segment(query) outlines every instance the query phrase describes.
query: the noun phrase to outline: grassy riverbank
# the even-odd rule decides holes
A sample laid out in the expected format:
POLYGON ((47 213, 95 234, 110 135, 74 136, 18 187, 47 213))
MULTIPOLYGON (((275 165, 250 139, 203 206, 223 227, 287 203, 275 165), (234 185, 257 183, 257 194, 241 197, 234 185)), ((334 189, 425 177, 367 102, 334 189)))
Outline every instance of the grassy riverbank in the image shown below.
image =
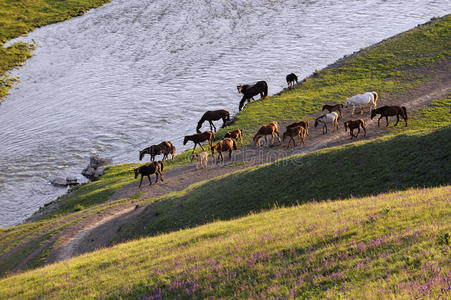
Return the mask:
POLYGON ((347 298, 417 298, 428 297, 435 298, 446 297, 450 270, 448 262, 451 207, 449 201, 451 193, 449 186, 440 188, 412 190, 369 197, 348 199, 341 201, 314 202, 290 208, 275 209, 270 211, 227 222, 215 222, 208 225, 151 238, 147 238, 105 249, 64 262, 6 278, 0 281, 0 298, 113 298, 134 299, 138 297, 171 298, 291 298, 295 297, 312 298, 342 297, 347 298))
POLYGON ((7 48, 3 47, 4 43, 9 40, 26 34, 39 27, 69 19, 73 17, 82 15, 88 10, 102 5, 112 0, 68 0, 70 1, 26 0, 17 1, 11 0, 0 0, 0 103, 4 100, 8 93, 9 88, 14 84, 15 79, 9 77, 8 72, 15 68, 19 67, 31 56, 34 45, 23 43, 17 43, 7 48))
MULTIPOLYGON (((218 131, 217 137, 223 136, 226 131, 236 128, 244 128, 245 138, 245 144, 250 142, 252 136, 260 125, 276 120, 280 122, 287 122, 295 120, 308 119, 310 115, 319 111, 324 103, 331 103, 344 102, 345 98, 354 94, 370 90, 377 90, 384 106, 390 103, 384 103, 384 96, 389 93, 397 93, 421 84, 427 81, 434 71, 433 66, 451 58, 451 14, 442 18, 434 20, 372 46, 339 61, 329 68, 317 72, 295 89, 268 98, 262 101, 253 102, 238 114, 236 123, 218 131), (424 72, 427 67, 430 73, 424 72)), ((116 167, 109 171, 105 177, 98 182, 90 183, 81 187, 79 191, 69 196, 65 196, 63 202, 71 203, 62 212, 70 212, 79 205, 84 207, 105 201, 117 190, 132 181, 131 170, 137 165, 125 165, 116 167)), ((186 151, 173 162, 173 166, 188 165, 191 151, 186 151)))

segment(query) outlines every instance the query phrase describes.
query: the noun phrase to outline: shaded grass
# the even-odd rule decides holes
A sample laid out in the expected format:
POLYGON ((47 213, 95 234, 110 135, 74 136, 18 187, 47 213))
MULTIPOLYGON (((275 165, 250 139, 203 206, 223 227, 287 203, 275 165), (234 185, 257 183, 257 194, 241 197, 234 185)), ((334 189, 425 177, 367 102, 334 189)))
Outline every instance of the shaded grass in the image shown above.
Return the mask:
POLYGON ((150 204, 134 224, 123 225, 118 241, 145 235, 152 235, 207 223, 219 219, 224 220, 271 208, 278 205, 293 205, 310 201, 371 195, 389 191, 402 190, 411 187, 427 187, 451 184, 451 165, 449 156, 451 152, 451 125, 434 131, 411 131, 404 134, 392 135, 368 141, 362 141, 342 146, 322 150, 302 155, 296 155, 276 162, 239 171, 201 184, 191 192, 161 199, 153 203, 154 199, 149 200, 150 204))
POLYGON ((6 41, 26 34, 36 28, 53 23, 63 21, 75 16, 79 16, 83 14, 88 10, 103 5, 111 0, 69 0, 65 1, 51 0, 0 0, 0 103, 5 98, 8 93, 8 89, 12 87, 16 79, 10 78, 8 72, 17 67, 19 67, 32 55, 31 51, 34 49, 35 45, 23 43, 18 43, 6 48, 2 46, 6 41))
POLYGON ((449 282, 450 266, 448 262, 449 247, 443 237, 451 231, 450 220, 451 207, 449 201, 451 190, 448 186, 439 188, 412 190, 363 198, 309 203, 294 207, 277 209, 227 222, 217 222, 196 228, 122 244, 39 269, 8 277, 0 280, 0 298, 7 298, 115 298, 134 299, 141 297, 157 299, 164 298, 334 298, 340 297, 351 298, 421 298, 426 297, 435 298, 446 297, 449 282))

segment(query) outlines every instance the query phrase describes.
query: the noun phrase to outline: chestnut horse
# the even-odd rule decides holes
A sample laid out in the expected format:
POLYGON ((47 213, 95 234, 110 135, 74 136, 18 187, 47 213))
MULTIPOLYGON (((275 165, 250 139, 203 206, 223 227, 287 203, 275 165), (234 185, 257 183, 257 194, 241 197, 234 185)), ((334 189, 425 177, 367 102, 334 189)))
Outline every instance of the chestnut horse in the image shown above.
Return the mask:
POLYGON ((260 99, 266 98, 268 94, 268 86, 266 82, 267 81, 259 81, 252 85, 238 85, 237 88, 238 92, 243 94, 243 96, 240 102, 239 107, 240 112, 242 108, 243 107, 246 100, 247 100, 248 104, 251 98, 253 101, 253 96, 260 94, 261 98, 260 99))
POLYGON ((380 118, 381 120, 384 116, 386 119, 386 125, 387 127, 389 123, 388 118, 388 116, 396 116, 397 118, 396 124, 393 126, 397 126, 397 125, 399 121, 399 117, 401 114, 401 116, 405 121, 406 125, 404 126, 407 126, 408 121, 407 112, 406 108, 403 106, 384 106, 379 108, 375 109, 371 112, 371 119, 372 119, 378 114, 382 115, 379 117, 378 121, 378 125, 379 127, 380 118))
POLYGON ((205 131, 205 132, 192 135, 185 136, 184 139, 183 145, 186 145, 187 142, 190 141, 194 142, 193 154, 197 145, 199 145, 202 149, 204 152, 205 150, 201 144, 200 143, 207 141, 208 141, 211 149, 212 145, 212 142, 215 137, 213 132, 211 131, 205 131))
POLYGON ((163 181, 164 176, 163 169, 164 171, 164 166, 162 161, 158 161, 160 162, 152 162, 135 169, 134 168, 135 179, 137 178, 139 174, 141 174, 141 178, 140 183, 138 188, 140 188, 143 180, 143 176, 147 176, 149 180, 149 184, 151 185, 151 180, 150 175, 154 174, 156 175, 156 179, 155 183, 159 182, 158 181, 158 175, 160 175, 160 180, 163 181))
POLYGON ((224 126, 226 121, 230 121, 230 115, 228 111, 226 110, 216 110, 214 111, 209 111, 205 112, 201 119, 199 121, 196 129, 197 133, 201 133, 200 129, 205 121, 208 121, 210 125, 210 130, 213 130, 214 127, 214 132, 216 132, 216 128, 212 121, 216 121, 222 118, 223 124, 222 126, 224 126))
POLYGON ((237 150, 237 145, 235 141, 233 139, 229 138, 224 138, 224 139, 220 141, 215 145, 211 147, 212 159, 214 159, 214 156, 215 152, 218 152, 218 157, 217 162, 218 164, 220 160, 225 161, 223 157, 222 152, 227 151, 229 151, 229 159, 231 159, 232 152, 233 150, 237 150))
POLYGON ((225 138, 234 138, 237 142, 239 138, 242 145, 242 130, 240 129, 236 129, 230 132, 227 132, 224 137, 225 138))
POLYGON ((150 155, 150 161, 155 161, 155 156, 163 153, 163 160, 167 159, 169 154, 172 154, 172 158, 173 160, 176 155, 176 150, 172 143, 168 141, 165 141, 157 145, 152 145, 140 151, 139 152, 139 160, 141 161, 146 153, 150 155))
POLYGON ((288 85, 288 89, 292 88, 294 87, 294 83, 298 84, 298 77, 293 73, 291 73, 286 76, 286 81, 288 85))
POLYGON ((344 122, 344 124, 345 130, 346 132, 348 127, 350 130, 351 139, 355 138, 353 137, 357 138, 359 133, 360 133, 360 126, 364 131, 364 137, 366 137, 366 133, 365 122, 363 119, 358 119, 356 120, 351 120, 344 122), (358 129, 358 131, 356 135, 353 134, 354 129, 358 129))
POLYGON ((308 121, 299 121, 301 122, 296 122, 291 124, 287 126, 287 130, 289 128, 298 127, 300 126, 304 128, 304 138, 306 134, 308 137, 309 135, 309 131, 308 133, 309 125, 308 121))
POLYGON ((289 148, 291 140, 292 142, 293 140, 293 147, 297 146, 296 145, 294 137, 299 136, 300 144, 303 145, 304 143, 305 130, 304 127, 300 126, 296 126, 298 127, 290 127, 292 128, 287 127, 287 130, 284 132, 283 137, 283 141, 284 141, 286 136, 290 137, 290 139, 288 142, 287 149, 289 148))
POLYGON ((272 122, 268 124, 261 126, 253 138, 254 143, 258 146, 259 146, 260 139, 265 136, 265 141, 267 144, 267 140, 266 135, 271 135, 272 137, 272 144, 274 144, 274 136, 277 136, 280 144, 281 141, 278 130, 278 123, 276 122, 272 122))

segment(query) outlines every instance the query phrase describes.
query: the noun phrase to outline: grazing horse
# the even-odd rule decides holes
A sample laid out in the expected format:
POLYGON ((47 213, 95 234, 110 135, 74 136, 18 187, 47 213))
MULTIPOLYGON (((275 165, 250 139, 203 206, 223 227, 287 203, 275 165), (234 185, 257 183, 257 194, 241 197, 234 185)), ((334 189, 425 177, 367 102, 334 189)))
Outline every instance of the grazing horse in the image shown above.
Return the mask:
POLYGON ((249 102, 249 101, 254 98, 252 97, 260 94, 261 98, 262 99, 267 97, 268 93, 268 86, 266 82, 267 81, 259 81, 252 85, 238 85, 237 88, 238 92, 243 94, 243 96, 240 102, 239 106, 239 110, 241 110, 246 100, 249 102))
POLYGON ((207 141, 208 141, 211 149, 212 145, 212 142, 215 137, 213 132, 211 131, 205 131, 205 132, 192 135, 185 136, 184 139, 183 145, 186 145, 187 142, 190 141, 194 142, 193 154, 197 145, 199 145, 202 149, 204 152, 205 150, 201 144, 200 143, 207 141))
POLYGON ((283 142, 285 139, 285 137, 289 136, 290 138, 290 140, 288 142, 287 149, 289 148, 291 140, 292 142, 293 140, 293 147, 295 147, 296 146, 294 137, 299 136, 300 144, 303 145, 304 143, 305 130, 304 127, 300 126, 296 126, 298 127, 287 127, 287 130, 284 132, 283 137, 283 142))
POLYGON ((151 185, 151 180, 150 175, 154 174, 156 175, 156 179, 155 183, 159 182, 158 181, 158 175, 160 175, 160 180, 163 181, 164 176, 163 169, 164 171, 164 166, 162 161, 158 161, 160 162, 152 162, 135 169, 134 168, 135 179, 137 178, 139 174, 141 174, 141 178, 139 186, 140 189, 143 179, 144 176, 147 176, 149 180, 149 184, 151 185))
POLYGON ((342 117, 342 108, 344 107, 343 104, 339 104, 331 105, 326 104, 324 105, 323 106, 322 111, 327 110, 330 112, 330 113, 335 111, 336 112, 339 114, 339 119, 343 118, 342 117))
POLYGON ((224 139, 220 141, 215 145, 211 148, 212 155, 212 159, 214 159, 214 156, 215 152, 218 152, 218 157, 217 162, 218 164, 221 159, 221 161, 225 161, 223 157, 222 152, 227 151, 229 151, 229 159, 231 159, 232 152, 233 150, 237 150, 237 144, 233 139, 229 138, 224 138, 224 139))
POLYGON ((321 122, 323 125, 323 134, 328 133, 327 132, 327 123, 331 122, 330 123, 333 125, 335 132, 335 128, 338 132, 338 114, 335 112, 331 112, 333 113, 326 114, 319 117, 315 119, 315 123, 314 125, 315 129, 321 122), (324 133, 324 129, 326 129, 326 132, 324 133))
POLYGON ((281 141, 278 130, 278 123, 276 122, 271 122, 271 123, 261 126, 253 138, 254 143, 258 146, 260 145, 260 139, 265 136, 265 142, 267 143, 266 135, 271 135, 272 137, 272 144, 274 144, 274 136, 278 136, 277 137, 280 144, 281 141))
POLYGON ((291 73, 286 76, 286 81, 288 85, 288 88, 292 88, 294 87, 294 83, 298 84, 298 77, 293 73, 291 73))
POLYGON ((378 95, 376 92, 372 91, 373 92, 367 92, 363 94, 359 94, 347 99, 345 105, 347 109, 351 104, 353 107, 351 115, 355 115, 354 114, 356 107, 359 107, 361 111, 361 114, 363 114, 363 106, 370 106, 370 111, 372 105, 373 109, 376 109, 376 104, 378 99, 378 95))
POLYGON ((242 130, 240 129, 236 129, 230 132, 227 132, 224 137, 225 138, 234 138, 237 142, 239 138, 242 145, 242 130))
POLYGON ((301 122, 296 122, 291 124, 287 126, 287 130, 289 128, 298 127, 300 126, 304 128, 304 138, 306 134, 308 137, 309 135, 309 131, 308 133, 309 125, 308 121, 299 121, 301 122))
POLYGON ((405 121, 406 125, 404 126, 407 126, 408 121, 407 112, 406 108, 403 106, 384 106, 379 108, 372 111, 371 114, 371 119, 372 119, 378 114, 382 115, 379 117, 378 122, 378 127, 379 125, 380 119, 384 117, 386 118, 386 125, 387 127, 389 123, 388 118, 388 116, 395 116, 396 114, 397 120, 395 125, 396 127, 399 121, 399 117, 401 114, 401 116, 405 121))
POLYGON ((348 127, 350 130, 351 139, 355 138, 353 137, 357 138, 359 133, 360 133, 360 126, 364 131, 364 137, 366 137, 366 133, 365 122, 363 119, 358 119, 356 120, 351 120, 344 122, 344 124, 345 130, 346 132, 348 127), (356 135, 353 134, 354 129, 358 129, 358 131, 356 135))
POLYGON ((155 156, 163 153, 163 160, 167 159, 168 158, 168 154, 172 154, 172 158, 173 160, 176 155, 176 150, 172 143, 168 141, 165 141, 157 145, 152 145, 140 151, 139 152, 139 160, 141 161, 146 153, 150 155, 150 161, 155 161, 155 156))
POLYGON ((202 125, 205 121, 208 121, 210 125, 210 130, 213 130, 214 127, 214 132, 216 132, 216 128, 212 121, 216 121, 220 119, 224 120, 223 121, 223 125, 221 126, 224 126, 226 121, 230 121, 230 115, 228 111, 226 110, 216 110, 214 111, 209 111, 205 112, 201 119, 199 121, 196 129, 197 133, 201 133, 200 129, 202 125))

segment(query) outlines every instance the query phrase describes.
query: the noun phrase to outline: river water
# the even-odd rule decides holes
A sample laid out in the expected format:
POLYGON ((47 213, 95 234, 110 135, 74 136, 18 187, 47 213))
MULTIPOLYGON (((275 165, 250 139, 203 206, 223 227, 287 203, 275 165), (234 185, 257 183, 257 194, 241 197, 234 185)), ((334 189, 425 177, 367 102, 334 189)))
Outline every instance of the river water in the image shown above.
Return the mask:
POLYGON ((348 54, 435 17, 451 12, 450 0, 389 0, 345 0, 341 1, 313 0, 234 0, 227 1, 191 0, 170 1, 164 0, 116 0, 77 18, 41 28, 18 40, 38 42, 32 58, 19 70, 14 72, 21 80, 0 108, 0 227, 9 226, 21 222, 45 203, 54 200, 67 190, 49 185, 49 180, 56 176, 76 175, 82 181, 80 173, 93 153, 113 158, 115 163, 138 162, 138 149, 169 139, 181 151, 183 135, 194 133, 197 121, 204 111, 223 108, 236 113, 240 97, 236 90, 236 84, 267 80, 270 94, 278 92, 285 86, 285 75, 293 71, 302 78, 348 54))

